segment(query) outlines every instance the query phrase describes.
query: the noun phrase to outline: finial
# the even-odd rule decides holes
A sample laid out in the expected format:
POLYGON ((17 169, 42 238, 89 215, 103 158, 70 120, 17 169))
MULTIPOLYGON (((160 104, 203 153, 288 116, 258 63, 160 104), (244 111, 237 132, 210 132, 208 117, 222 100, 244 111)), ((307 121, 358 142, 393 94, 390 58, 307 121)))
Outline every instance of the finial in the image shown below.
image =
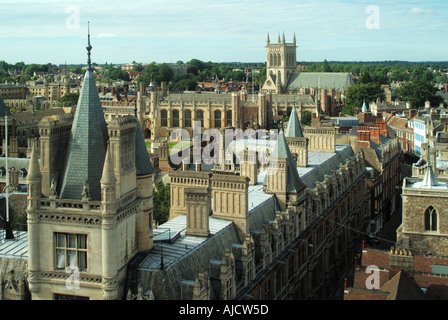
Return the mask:
POLYGON ((86 47, 88 54, 88 70, 92 70, 91 65, 91 53, 92 47, 90 43, 90 23, 88 20, 88 46, 86 47))

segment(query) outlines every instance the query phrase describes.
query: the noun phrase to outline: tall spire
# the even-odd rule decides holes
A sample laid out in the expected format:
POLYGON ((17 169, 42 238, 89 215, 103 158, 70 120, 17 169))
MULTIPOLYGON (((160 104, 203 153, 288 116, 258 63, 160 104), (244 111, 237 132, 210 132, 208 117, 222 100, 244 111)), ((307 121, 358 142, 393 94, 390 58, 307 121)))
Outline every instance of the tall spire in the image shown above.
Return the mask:
POLYGON ((88 46, 86 47, 87 51, 88 59, 88 70, 92 70, 91 67, 91 53, 92 47, 90 43, 90 22, 88 22, 88 46))
POLYGON ((61 186, 60 198, 65 199, 81 199, 81 193, 86 182, 89 184, 91 198, 96 201, 101 199, 101 190, 100 181, 106 153, 108 137, 107 127, 104 116, 95 81, 90 65, 90 33, 89 36, 89 46, 87 47, 89 60, 89 67, 86 71, 82 87, 81 89, 71 130, 71 134, 68 145, 65 167, 61 186))

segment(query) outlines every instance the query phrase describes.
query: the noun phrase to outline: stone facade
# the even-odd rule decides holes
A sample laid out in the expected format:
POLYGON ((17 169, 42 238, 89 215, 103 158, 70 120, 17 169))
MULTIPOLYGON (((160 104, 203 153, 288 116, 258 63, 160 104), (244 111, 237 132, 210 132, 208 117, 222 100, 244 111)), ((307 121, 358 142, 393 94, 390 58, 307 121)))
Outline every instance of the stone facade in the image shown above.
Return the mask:
POLYGON ((28 281, 32 299, 89 299, 102 300, 118 299, 124 295, 127 263, 139 252, 150 249, 152 245, 152 192, 153 176, 140 128, 135 116, 124 116, 112 120, 106 125, 90 70, 88 69, 75 113, 43 118, 39 126, 41 137, 39 153, 34 146, 27 179, 28 185, 28 281), (89 170, 97 171, 92 175, 82 176, 89 170), (147 156, 136 154, 136 150, 145 151, 147 156), (96 148, 88 148, 89 140, 96 148), (40 153, 40 165, 38 159, 40 153))
POLYGON ((408 178, 404 180, 402 197, 403 199, 403 221, 397 233, 399 247, 410 249, 417 254, 433 255, 440 256, 448 256, 448 231, 447 208, 446 204, 448 200, 448 188, 443 180, 439 181, 437 186, 427 187, 419 187, 419 180, 408 178))

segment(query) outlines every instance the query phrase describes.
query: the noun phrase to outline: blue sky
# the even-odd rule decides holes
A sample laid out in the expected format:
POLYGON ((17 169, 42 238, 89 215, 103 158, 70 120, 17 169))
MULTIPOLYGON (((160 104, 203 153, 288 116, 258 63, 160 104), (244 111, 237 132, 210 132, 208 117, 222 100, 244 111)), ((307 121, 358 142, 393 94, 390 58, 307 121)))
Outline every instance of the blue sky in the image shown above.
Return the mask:
POLYGON ((90 21, 92 50, 92 60, 97 63, 156 62, 175 62, 179 60, 186 62, 194 58, 205 61, 222 62, 227 61, 266 62, 265 42, 268 32, 272 43, 277 41, 278 34, 285 34, 286 42, 291 42, 294 34, 297 40, 297 61, 321 61, 325 60, 361 61, 405 60, 412 61, 448 61, 448 0, 417 1, 407 0, 400 1, 282 0, 271 1, 259 0, 206 0, 156 0, 138 1, 68 0, 64 1, 48 0, 0 0, 0 59, 12 63, 20 61, 31 63, 77 64, 86 62, 87 21, 90 21))

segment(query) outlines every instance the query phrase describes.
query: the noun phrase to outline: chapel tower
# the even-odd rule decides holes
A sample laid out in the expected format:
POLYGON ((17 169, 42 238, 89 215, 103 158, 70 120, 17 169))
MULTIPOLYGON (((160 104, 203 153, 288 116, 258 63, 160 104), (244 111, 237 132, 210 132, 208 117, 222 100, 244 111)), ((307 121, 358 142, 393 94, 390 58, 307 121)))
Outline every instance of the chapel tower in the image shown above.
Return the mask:
POLYGON ((271 43, 270 38, 268 33, 266 46, 267 50, 267 78, 262 90, 279 94, 286 88, 291 74, 297 72, 296 47, 297 49, 295 34, 292 43, 286 43, 284 33, 281 39, 279 34, 277 43, 271 43))

